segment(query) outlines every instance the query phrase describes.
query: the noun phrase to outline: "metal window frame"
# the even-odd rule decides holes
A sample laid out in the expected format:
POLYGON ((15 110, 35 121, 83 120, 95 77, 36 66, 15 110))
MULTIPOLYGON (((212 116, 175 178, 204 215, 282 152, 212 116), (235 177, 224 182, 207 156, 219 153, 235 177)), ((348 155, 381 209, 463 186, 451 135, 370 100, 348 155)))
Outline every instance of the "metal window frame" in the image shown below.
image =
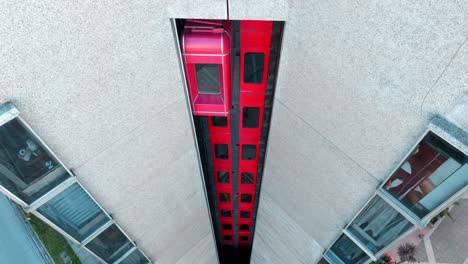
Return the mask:
POLYGON ((29 124, 20 116, 20 112, 13 103, 9 102, 0 105, 0 127, 16 118, 32 136, 33 135, 38 142, 47 152, 54 159, 63 167, 70 177, 65 180, 42 195, 29 204, 0 184, 0 192, 4 193, 11 200, 23 207, 26 212, 33 214, 68 240, 80 246, 80 249, 84 249, 101 262, 108 263, 85 246, 114 223, 118 229, 119 229, 133 246, 133 247, 123 255, 127 256, 135 250, 139 250, 149 262, 147 263, 153 263, 142 250, 138 248, 133 240, 129 236, 113 219, 113 218, 77 179, 76 177, 61 160, 49 147, 29 124), (55 224, 45 216, 41 214, 38 210, 40 207, 52 199, 66 190, 75 183, 84 191, 108 218, 108 221, 96 229, 92 234, 80 241, 71 236, 70 234, 55 224))
POLYGON ((2 126, 6 123, 12 120, 18 116, 20 112, 12 102, 5 102, 7 103, 0 104, 0 126, 2 126))
POLYGON ((48 192, 46 193, 28 206, 25 210, 27 212, 33 212, 37 210, 40 207, 67 189, 72 185, 77 182, 76 178, 74 177, 66 180, 48 192))
POLYGON ((437 215, 439 211, 446 207, 457 200, 465 191, 468 191, 468 185, 459 190, 451 196, 444 202, 432 210, 425 216, 421 218, 414 213, 402 203, 398 200, 390 195, 384 188, 385 184, 395 173, 408 159, 413 152, 422 141, 425 137, 431 133, 433 134, 454 148, 467 156, 468 155, 443 136, 438 133, 430 128, 426 128, 423 134, 418 139, 416 143, 415 143, 404 157, 385 179, 380 185, 377 190, 377 193, 390 204, 397 210, 402 214, 410 221, 422 228, 426 227, 429 222, 433 217, 437 215))
POLYGON ((148 261, 147 264, 151 264, 152 263, 150 259, 146 256, 142 250, 135 246, 131 249, 123 256, 115 262, 114 263, 114 264, 118 264, 125 260, 126 258, 136 251, 139 251, 146 259, 148 261))
MULTIPOLYGON (((125 253, 121 256, 127 255, 128 251, 130 251, 137 247, 137 246, 134 241, 130 238, 126 232, 124 232, 120 225, 111 219, 111 221, 110 221, 103 226, 107 226, 106 227, 97 231, 88 237, 86 243, 82 243, 82 247, 93 253, 93 255, 97 256, 92 250, 87 247, 87 244, 93 240, 103 232, 109 228, 110 226, 115 225, 118 229, 127 239, 133 246, 132 248, 131 248, 125 253)), ((117 263, 117 261, 121 261, 120 258, 113 262, 111 263, 117 263)), ((98 258, 105 262, 103 263, 110 263, 108 262, 103 260, 100 257, 98 258)))
MULTIPOLYGON (((393 244, 398 241, 403 237, 410 233, 408 231, 413 231, 418 225, 410 218, 405 214, 402 213, 401 209, 394 205, 386 199, 385 200, 377 190, 371 197, 352 219, 348 223, 343 230, 343 233, 347 235, 357 245, 374 261, 376 261, 382 250, 377 251, 377 253, 374 253, 369 249, 350 232, 349 233, 348 229, 355 220, 364 210, 370 203, 373 200, 378 197, 384 201, 387 205, 395 210, 400 214, 413 225, 409 230, 396 238, 389 244, 393 244)), ((388 247, 388 245, 384 247, 384 249, 388 247)))
POLYGON ((121 262, 126 258, 132 254, 132 253, 138 249, 136 248, 138 247, 134 246, 112 264, 117 264, 121 262))
POLYGON ((87 237, 81 241, 80 245, 83 247, 84 247, 91 241, 99 235, 105 230, 113 224, 116 222, 112 219, 108 219, 110 220, 104 224, 87 237))
MULTIPOLYGON (((43 203, 39 206, 35 207, 34 210, 26 211, 32 213, 52 227, 61 234, 68 238, 72 241, 79 245, 80 245, 89 238, 89 236, 80 241, 75 238, 74 238, 66 231, 52 222, 49 218, 41 214, 38 210, 38 209, 47 202, 43 203)), ((78 181, 74 181, 74 182, 60 192, 60 193, 66 190, 71 186, 76 183, 92 200, 100 209, 107 217, 109 221, 108 221, 102 225, 106 225, 111 221, 113 221, 112 217, 110 216, 94 198, 78 181)), ((102 226, 96 229, 90 236, 94 234, 96 231, 101 230, 102 226)))
POLYGON ((447 207, 461 197, 464 193, 468 191, 468 185, 460 189, 444 202, 432 210, 425 216, 422 218, 419 217, 394 197, 393 197, 384 189, 384 185, 407 160, 421 142, 430 132, 468 157, 468 154, 461 150, 446 138, 438 133, 434 130, 427 128, 422 134, 404 157, 385 179, 378 187, 374 194, 348 223, 340 234, 323 253, 322 256, 327 262, 334 263, 325 255, 329 252, 334 253, 330 249, 343 234, 353 241, 357 246, 367 254, 370 258, 366 263, 377 260, 377 256, 380 256, 390 248, 396 244, 402 239, 418 229, 426 227, 430 220, 441 210, 447 207), (401 214, 406 219, 411 222, 413 226, 379 251, 374 254, 347 230, 351 224, 364 209, 376 196, 380 197, 383 200, 390 206, 401 214))
POLYGON ((342 235, 343 235, 349 239, 361 249, 369 258, 370 259, 366 261, 363 263, 367 263, 370 261, 374 261, 377 259, 373 259, 373 255, 369 255, 369 253, 365 250, 363 248, 344 232, 345 230, 343 229, 333 242, 330 245, 323 253, 322 256, 324 258, 331 264, 336 264, 335 262, 331 260, 326 256, 327 252, 331 252, 333 254, 339 259, 341 260, 331 249, 331 248, 339 239, 342 235))
POLYGON ((341 236, 342 233, 351 240, 363 251, 369 256, 370 260, 364 263, 368 263, 371 261, 376 261, 378 257, 388 249, 399 241, 404 237, 416 230, 419 226, 412 220, 414 219, 409 218, 406 214, 402 213, 402 209, 397 206, 393 204, 383 197, 379 190, 376 190, 374 193, 366 202, 362 207, 346 225, 342 230, 339 235, 330 245, 324 252, 322 255, 328 262, 333 263, 325 254, 326 254, 341 236), (381 199, 387 204, 398 212, 406 219, 414 225, 411 228, 401 235, 399 236, 390 243, 376 253, 375 254, 369 249, 361 242, 354 235, 347 230, 351 224, 362 212, 370 203, 370 202, 377 197, 381 198, 381 199))
POLYGON ((67 184, 70 184, 76 181, 76 178, 72 172, 68 168, 49 147, 36 132, 19 114, 20 113, 12 103, 6 103, 7 107, 12 107, 13 114, 7 114, 7 118, 3 118, 4 113, 0 115, 0 127, 13 120, 16 119, 23 125, 26 130, 33 135, 40 145, 46 150, 48 154, 58 162, 60 166, 62 166, 69 175, 70 177, 65 180, 42 195, 30 203, 29 204, 3 186, 4 185, 0 185, 0 191, 4 193, 8 197, 13 200, 24 208, 33 207, 39 204, 44 203, 51 199, 56 195, 61 192, 62 188, 67 188, 67 184))

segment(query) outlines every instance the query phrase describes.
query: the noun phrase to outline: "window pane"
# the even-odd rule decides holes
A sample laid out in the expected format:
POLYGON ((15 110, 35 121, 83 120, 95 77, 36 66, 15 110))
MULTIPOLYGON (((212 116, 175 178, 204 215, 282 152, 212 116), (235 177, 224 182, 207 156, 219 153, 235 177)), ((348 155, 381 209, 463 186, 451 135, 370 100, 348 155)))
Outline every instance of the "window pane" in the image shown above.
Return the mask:
POLYGON ((228 145, 226 144, 215 144, 215 155, 217 159, 228 159, 228 145))
POLYGON ((61 228, 77 240, 81 241, 90 235, 100 227, 110 220, 109 218, 79 185, 75 183, 64 191, 40 207, 37 211, 61 228))
POLYGON ((248 236, 240 236, 240 240, 243 241, 248 241, 248 236))
POLYGON ((223 202, 230 202, 230 194, 228 193, 220 193, 219 196, 220 201, 223 202))
POLYGON ((245 224, 241 224, 240 226, 240 230, 243 231, 248 231, 249 229, 249 225, 245 224))
POLYGON ((216 127, 226 127, 227 125, 227 117, 223 117, 213 116, 212 118, 211 116, 212 125, 216 127))
POLYGON ((362 211, 351 224, 348 228, 351 233, 364 245, 374 253, 376 253, 383 248, 398 238, 404 233, 410 229, 413 225, 404 217, 383 200, 379 197, 375 197, 362 211))
POLYGON ((118 259, 131 249, 133 245, 128 239, 120 230, 114 223, 108 228, 87 244, 86 247, 98 256, 102 258, 104 261, 112 263, 118 259))
POLYGON ((361 264, 368 260, 369 258, 364 251, 363 251, 350 239, 346 235, 342 234, 340 237, 325 254, 333 264, 361 264))
POLYGON ((251 173, 243 172, 241 175, 241 183, 244 184, 253 184, 253 174, 251 173))
POLYGON ((71 177, 58 161, 53 158, 35 136, 17 119, 14 119, 0 127, 0 184, 22 200, 29 204, 31 203, 70 177, 71 177))
POLYGON ((444 141, 433 134, 429 134, 422 141, 413 151, 409 158, 397 170, 385 184, 384 189, 396 199, 419 217, 422 218, 462 188, 468 184, 468 173, 467 158, 460 152, 444 141))
POLYGON ((241 211, 240 213, 240 217, 243 218, 250 218, 250 212, 248 211, 241 211))
POLYGON ((246 53, 244 57, 244 82, 247 83, 258 84, 262 83, 264 68, 264 54, 262 53, 246 53))
POLYGON ((196 79, 198 91, 201 94, 220 94, 219 68, 219 64, 195 64, 196 79))
POLYGON ((141 251, 137 249, 128 256, 121 262, 119 263, 126 264, 145 264, 149 263, 149 261, 141 252, 141 251))
POLYGON ((250 194, 242 194, 241 197, 241 202, 245 203, 249 203, 252 202, 252 195, 250 194))
POLYGON ((229 180, 229 173, 227 172, 218 172, 217 175, 219 184, 220 183, 227 183, 231 182, 229 180))
POLYGON ((245 160, 254 160, 256 155, 256 146, 254 145, 243 145, 242 148, 242 159, 245 160))
POLYGON ((225 235, 224 238, 224 240, 232 240, 232 236, 230 235, 225 235))
POLYGON ((221 216, 224 217, 231 217, 231 211, 229 210, 221 210, 221 216))
POLYGON ((232 230, 232 225, 230 224, 224 224, 222 225, 224 230, 232 230))
POLYGON ((259 122, 259 108, 257 107, 244 107, 243 110, 243 128, 258 128, 259 122))

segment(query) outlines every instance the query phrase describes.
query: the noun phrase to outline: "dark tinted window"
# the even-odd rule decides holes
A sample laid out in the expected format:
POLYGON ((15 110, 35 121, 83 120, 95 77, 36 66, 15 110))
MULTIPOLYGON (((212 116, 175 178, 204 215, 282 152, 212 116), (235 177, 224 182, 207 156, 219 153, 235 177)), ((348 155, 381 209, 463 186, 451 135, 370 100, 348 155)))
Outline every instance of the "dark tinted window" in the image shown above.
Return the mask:
POLYGON ((196 79, 198 92, 201 94, 220 94, 219 68, 219 64, 195 64, 196 79))
POLYGON ((254 160, 256 155, 256 146, 254 145, 243 145, 242 148, 242 159, 245 160, 254 160))
POLYGON ((231 217, 231 211, 229 210, 221 210, 221 213, 222 217, 231 217))
POLYGON ((219 196, 220 201, 223 202, 230 202, 230 194, 228 193, 220 193, 219 196))
POLYGON ((232 230, 232 225, 230 224, 224 224, 222 225, 224 230, 232 230))
POLYGON ((242 124, 244 128, 258 128, 259 122, 259 108, 257 107, 244 107, 243 110, 243 124, 242 124))
POLYGON ((89 249, 95 254, 101 258, 108 263, 113 263, 117 260, 133 247, 133 245, 130 241, 115 224, 113 224, 88 243, 86 246, 89 249))
POLYGON ((246 236, 240 236, 240 240, 243 241, 248 241, 248 237, 246 236))
POLYGON ((250 212, 248 211, 241 211, 240 213, 240 217, 243 218, 250 218, 250 212))
POLYGON ((252 195, 250 194, 242 194, 241 197, 241 202, 245 203, 249 203, 252 202, 252 195))
POLYGON ((249 229, 249 225, 245 224, 241 224, 240 226, 240 230, 244 231, 248 231, 249 229))
POLYGON ((244 57, 244 82, 247 83, 258 84, 262 83, 264 68, 264 54, 262 53, 246 53, 244 57))
POLYGON ((244 184, 253 184, 253 175, 252 173, 244 172, 241 175, 241 183, 244 184))
POLYGON ((227 183, 231 182, 229 180, 229 173, 227 172, 218 172, 217 175, 219 184, 220 183, 227 183))
POLYGON ((228 159, 228 145, 226 144, 215 144, 215 155, 217 159, 228 159))
POLYGON ((224 238, 224 240, 232 240, 232 236, 230 235, 225 235, 224 238))
POLYGON ((227 125, 227 117, 223 117, 213 116, 211 118, 212 125, 216 127, 226 127, 227 125))

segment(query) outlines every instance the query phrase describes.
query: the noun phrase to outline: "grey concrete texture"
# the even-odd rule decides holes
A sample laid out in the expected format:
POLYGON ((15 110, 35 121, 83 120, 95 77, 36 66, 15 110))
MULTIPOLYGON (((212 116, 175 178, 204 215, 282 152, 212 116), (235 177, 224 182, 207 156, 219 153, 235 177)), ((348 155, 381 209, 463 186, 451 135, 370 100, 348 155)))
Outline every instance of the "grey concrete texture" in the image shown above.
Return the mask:
POLYGON ((287 212, 280 208, 267 192, 263 191, 261 197, 262 201, 259 210, 255 240, 251 262, 252 263, 315 263, 316 258, 320 258, 320 254, 323 249, 315 240, 305 232, 295 220, 290 217, 287 212))
MULTIPOLYGON (((446 1, 431 6, 429 2, 397 1, 380 2, 376 1, 330 2, 309 2, 295 1, 290 4, 289 19, 286 24, 283 53, 278 84, 277 98, 284 103, 363 167, 376 177, 382 179, 411 147, 408 143, 419 137, 427 125, 430 114, 423 110, 430 90, 441 90, 436 97, 448 111, 468 88, 458 86, 466 81, 466 68, 458 64, 462 68, 452 75, 452 80, 439 87, 437 80, 444 79, 450 66, 458 67, 457 62, 465 61, 468 55, 461 46, 467 39, 462 33, 466 11, 461 9, 456 2, 446 1)), ((438 107, 431 112, 444 112, 438 107)))
POLYGON ((211 240, 211 249, 206 252, 210 256, 214 256, 215 247, 211 231, 203 189, 198 170, 191 132, 187 122, 188 116, 186 110, 182 106, 185 101, 179 101, 165 108, 142 126, 135 129, 133 133, 116 143, 76 170, 79 179, 106 208, 110 208, 115 218, 146 252, 159 263, 175 263, 186 254, 193 255, 189 251, 198 245, 200 241, 210 235, 211 240), (167 128, 162 131, 161 127, 167 128))
MULTIPOLYGON (((294 221, 323 247, 328 245, 352 216, 373 194, 378 184, 377 180, 360 167, 306 123, 297 115, 280 102, 276 100, 275 102, 265 174, 263 178, 262 193, 267 193, 275 203, 291 217, 294 221)), ((261 207, 264 200, 260 200, 261 207)), ((292 240, 289 246, 294 245, 292 240)))
POLYGON ((460 199, 459 201, 460 205, 454 207, 450 212, 455 221, 450 220, 447 216, 430 237, 436 261, 440 263, 464 263, 468 258, 468 199, 460 199))
POLYGON ((171 17, 214 18, 227 18, 227 1, 215 0, 173 1, 86 1, 37 1, 0 1, 0 101, 14 101, 25 119, 64 162, 69 167, 73 169, 81 182, 114 217, 150 258, 159 263, 175 263, 180 259, 190 263, 191 251, 199 247, 205 250, 207 257, 206 262, 216 263, 213 238, 196 157, 175 43, 170 21, 171 17))
POLYGON ((289 4, 290 1, 284 0, 259 0, 255 1, 245 0, 229 0, 229 18, 233 20, 250 20, 254 19, 269 20, 275 20, 286 21, 288 20, 289 4))
MULTIPOLYGON (((276 95, 262 192, 268 194, 274 203, 325 249, 370 197, 379 183, 384 180, 420 138, 435 114, 443 115, 448 113, 468 91, 468 67, 467 20, 468 8, 464 2, 451 0, 442 2, 386 1, 289 1, 276 95)), ((282 247, 267 247, 263 240, 255 238, 253 256, 257 263, 269 263, 259 258, 282 247)), ((263 237, 262 214, 272 214, 263 210, 261 197, 256 236, 263 237)), ((289 243, 291 251, 302 248, 301 243, 289 243)), ((260 5, 250 11, 267 16, 260 5)))
POLYGON ((417 261, 420 262, 428 262, 428 258, 426 249, 425 248, 425 244, 423 240, 417 247, 416 247, 414 256, 417 261))

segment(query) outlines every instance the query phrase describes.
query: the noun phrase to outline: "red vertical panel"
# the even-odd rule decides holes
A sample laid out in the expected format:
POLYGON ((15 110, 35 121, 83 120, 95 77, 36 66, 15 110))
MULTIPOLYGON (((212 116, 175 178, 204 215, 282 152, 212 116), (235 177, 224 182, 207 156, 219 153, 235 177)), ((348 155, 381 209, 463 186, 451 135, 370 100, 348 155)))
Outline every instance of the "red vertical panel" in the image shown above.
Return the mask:
POLYGON ((272 21, 240 21, 240 99, 239 103, 240 107, 239 130, 240 149, 239 158, 239 211, 238 222, 239 238, 238 236, 239 245, 249 245, 251 242, 252 219, 254 206, 255 192, 257 184, 258 159, 263 120, 265 95, 269 61, 270 54, 269 54, 271 39, 272 25, 272 21), (260 53, 264 56, 262 78, 260 83, 246 83, 244 79, 245 63, 245 55, 249 53, 260 53), (258 125, 254 127, 246 127, 243 123, 243 111, 247 108, 258 108, 258 125), (255 154, 255 158, 251 160, 246 160, 242 158, 242 149, 244 145, 253 145, 256 147, 255 154), (242 172, 253 173, 252 184, 242 184, 242 172), (250 212, 250 218, 241 218, 241 211, 250 212), (242 201, 243 195, 250 195, 252 199, 248 202, 242 201), (247 225, 247 230, 241 230, 247 225))

